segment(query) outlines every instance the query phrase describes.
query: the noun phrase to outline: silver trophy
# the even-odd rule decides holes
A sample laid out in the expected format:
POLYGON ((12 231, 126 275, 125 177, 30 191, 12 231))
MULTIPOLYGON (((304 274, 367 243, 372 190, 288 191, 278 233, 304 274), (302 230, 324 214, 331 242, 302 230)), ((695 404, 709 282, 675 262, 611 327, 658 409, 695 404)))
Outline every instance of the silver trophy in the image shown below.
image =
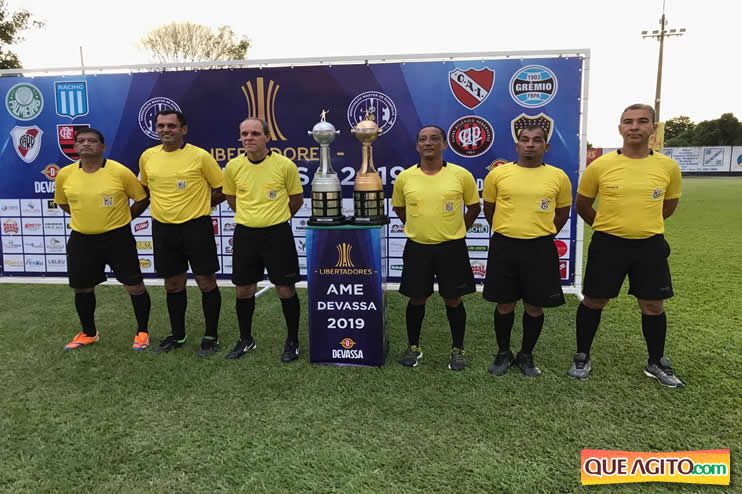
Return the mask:
POLYGON ((312 181, 312 201, 311 205, 312 213, 308 223, 314 226, 332 226, 345 223, 346 219, 342 212, 342 189, 338 177, 331 164, 330 143, 332 143, 339 132, 331 123, 326 121, 327 110, 322 110, 321 115, 321 120, 308 132, 320 146, 320 162, 312 181))

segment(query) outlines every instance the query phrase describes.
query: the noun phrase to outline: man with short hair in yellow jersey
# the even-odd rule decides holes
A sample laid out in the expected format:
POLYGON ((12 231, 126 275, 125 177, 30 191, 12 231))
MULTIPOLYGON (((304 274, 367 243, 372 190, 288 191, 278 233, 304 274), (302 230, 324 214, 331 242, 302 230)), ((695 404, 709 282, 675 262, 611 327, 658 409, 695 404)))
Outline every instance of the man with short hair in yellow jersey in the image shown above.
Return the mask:
POLYGON ((476 291, 465 238, 466 232, 475 220, 481 209, 475 180, 471 173, 462 167, 443 160, 443 152, 446 148, 445 133, 439 126, 426 125, 418 132, 416 148, 421 160, 398 175, 394 185, 392 200, 393 209, 404 224, 404 232, 408 238, 403 253, 403 269, 399 292, 410 298, 406 310, 406 320, 408 347, 399 361, 402 366, 416 367, 423 354, 419 342, 426 301, 433 292, 434 280, 438 282, 440 295, 444 300, 452 337, 452 348, 448 367, 453 370, 463 370, 466 366, 464 351, 464 339, 467 315, 461 296, 476 291))
POLYGON ((670 248, 664 237, 664 222, 676 209, 681 193, 681 174, 678 164, 670 158, 652 151, 649 146, 650 137, 656 129, 654 108, 643 104, 633 104, 623 111, 618 128, 624 143, 619 150, 607 154, 592 162, 581 176, 576 199, 576 210, 586 223, 592 226, 594 231, 589 248, 583 291, 584 299, 578 308, 576 318, 577 351, 568 375, 581 380, 588 379, 591 370, 590 349, 601 318, 601 312, 610 300, 618 295, 625 277, 629 277, 629 293, 637 298, 641 313, 642 329, 648 352, 648 362, 643 373, 665 386, 674 388, 683 386, 664 354, 667 326, 663 300, 674 296, 668 260, 670 248), (592 207, 597 196, 599 203, 597 211, 592 207))
POLYGON ((223 179, 219 165, 206 150, 185 142, 188 126, 184 115, 180 111, 162 110, 156 115, 156 129, 162 144, 148 149, 141 155, 139 165, 142 184, 148 189, 151 199, 155 269, 164 279, 172 334, 161 341, 155 351, 159 353, 168 352, 183 345, 186 340, 185 316, 187 303, 186 284, 189 262, 196 282, 202 293, 202 306, 205 322, 205 334, 200 344, 199 356, 210 356, 218 350, 218 325, 221 303, 221 297, 214 274, 220 269, 210 212, 212 208, 224 200, 221 190, 223 179))
POLYGON ((533 125, 520 130, 516 143, 517 161, 492 169, 485 179, 483 190, 484 213, 493 233, 490 241, 486 276, 483 293, 485 299, 497 303, 494 314, 494 327, 499 350, 489 371, 495 376, 504 375, 512 365, 517 366, 525 376, 534 377, 542 373, 534 363, 532 354, 544 324, 543 307, 555 307, 564 304, 558 256, 553 239, 567 221, 572 200, 572 186, 565 171, 542 162, 548 147, 547 136, 543 127, 533 125), (515 359, 509 347, 516 302, 523 299, 524 310, 522 318, 523 336, 521 349, 515 359))
POLYGON ((287 328, 287 335, 281 359, 284 364, 297 359, 299 352, 298 331, 300 312, 300 304, 294 285, 300 279, 298 257, 289 220, 303 205, 303 191, 297 167, 291 160, 268 149, 267 145, 270 138, 269 129, 265 121, 255 118, 247 118, 239 124, 240 140, 245 152, 227 163, 224 174, 224 192, 230 206, 235 212, 236 225, 233 241, 233 271, 232 280, 236 287, 236 310, 240 334, 239 340, 226 358, 236 360, 257 347, 252 332, 252 321, 255 305, 255 292, 267 269, 269 279, 275 286, 280 299, 287 328))
POLYGON ((75 137, 74 148, 80 157, 79 161, 63 168, 57 176, 54 200, 66 212, 71 215, 71 232, 67 246, 69 286, 75 291, 75 306, 83 329, 64 348, 69 350, 92 344, 100 339, 95 323, 96 300, 94 286, 106 280, 105 265, 110 266, 117 280, 125 286, 130 296, 137 323, 137 330, 132 347, 133 350, 145 350, 149 345, 148 323, 151 303, 143 282, 135 240, 131 232, 130 221, 144 211, 148 204, 147 194, 132 172, 122 164, 102 156, 105 150, 104 137, 100 131, 92 128, 85 128, 78 131, 75 137), (134 201, 130 207, 129 198, 134 201))

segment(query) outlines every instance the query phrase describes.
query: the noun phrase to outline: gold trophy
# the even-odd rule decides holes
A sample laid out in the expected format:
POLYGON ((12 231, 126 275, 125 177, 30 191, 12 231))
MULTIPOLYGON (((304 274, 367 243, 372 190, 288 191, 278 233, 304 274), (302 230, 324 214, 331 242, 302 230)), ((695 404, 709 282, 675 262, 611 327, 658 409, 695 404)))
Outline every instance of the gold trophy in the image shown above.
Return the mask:
POLYGON ((362 161, 361 166, 355 177, 354 190, 354 216, 350 222, 359 225, 380 225, 388 223, 388 218, 385 213, 384 193, 381 178, 374 166, 372 148, 372 142, 382 133, 375 121, 373 112, 366 111, 365 119, 358 123, 351 131, 362 144, 362 161))

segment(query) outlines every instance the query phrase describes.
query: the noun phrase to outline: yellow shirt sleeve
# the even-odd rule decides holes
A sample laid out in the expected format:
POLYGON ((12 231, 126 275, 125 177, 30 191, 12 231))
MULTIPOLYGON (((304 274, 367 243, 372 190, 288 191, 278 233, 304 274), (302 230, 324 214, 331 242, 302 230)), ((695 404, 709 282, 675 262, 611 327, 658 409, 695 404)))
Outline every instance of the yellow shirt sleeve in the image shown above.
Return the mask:
POLYGON ((462 175, 462 180, 464 201, 467 206, 469 206, 480 203, 480 199, 477 188, 475 179, 471 173, 464 169, 462 175))
POLYGON ((560 170, 561 171, 560 176, 561 181, 559 191, 557 197, 556 203, 556 207, 559 208, 570 206, 572 203, 572 186, 569 178, 566 173, 560 170))
POLYGON ((495 175, 495 169, 492 169, 487 175, 484 182, 482 194, 482 198, 484 202, 495 204, 497 197, 497 191, 495 175))
POLYGON ((140 181, 142 185, 146 187, 148 185, 148 181, 146 171, 146 151, 140 156, 139 163, 139 171, 140 181))
POLYGON ((293 162, 289 162, 291 163, 286 167, 286 175, 285 180, 287 193, 291 196, 292 195, 303 194, 303 189, 297 166, 293 162))
POLYGON ((212 189, 223 187, 223 174, 221 169, 216 161, 208 152, 204 151, 202 157, 202 171, 208 183, 212 189))
POLYGON ((233 173, 234 166, 231 160, 226 166, 223 173, 223 186, 222 191, 225 195, 236 196, 236 188, 234 180, 233 173))
POLYGON ((679 167, 677 163, 673 161, 671 164, 670 175, 670 182, 668 185, 665 195, 665 200, 674 199, 681 197, 682 179, 681 172, 679 167))
POLYGON ((392 207, 402 208, 407 206, 405 205, 404 188, 404 173, 400 173, 397 177, 393 188, 392 199, 392 207))
POLYGON ((593 198, 597 197, 598 193, 598 170, 594 163, 585 169, 579 182, 578 189, 578 193, 584 197, 593 198))
POLYGON ((136 202, 146 199, 147 195, 141 184, 131 170, 124 167, 121 171, 124 188, 129 198, 133 199, 136 202))
POLYGON ((65 205, 69 203, 66 195, 64 191, 64 183, 67 177, 68 173, 63 168, 55 179, 55 184, 54 203, 61 204, 65 205))

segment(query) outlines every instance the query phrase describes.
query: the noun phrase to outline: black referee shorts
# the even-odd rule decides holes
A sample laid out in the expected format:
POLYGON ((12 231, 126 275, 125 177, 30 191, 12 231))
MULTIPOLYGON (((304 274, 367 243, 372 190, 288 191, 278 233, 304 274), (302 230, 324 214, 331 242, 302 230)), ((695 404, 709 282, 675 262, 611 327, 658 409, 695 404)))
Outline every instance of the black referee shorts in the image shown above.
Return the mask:
POLYGON ((267 268, 269 280, 275 285, 292 285, 300 280, 300 276, 297 251, 290 224, 287 222, 261 228, 253 228, 238 224, 235 229, 233 239, 233 267, 232 282, 237 286, 241 286, 254 284, 264 279, 264 272, 267 268))
POLYGON ((403 254, 403 268, 399 290, 401 294, 411 298, 427 298, 433 293, 434 283, 436 279, 439 286, 439 294, 446 299, 453 299, 475 291, 475 284, 465 239, 461 238, 436 244, 423 244, 407 239, 403 254))
POLYGON ((668 260, 670 248, 663 235, 659 234, 645 239, 628 239, 597 231, 593 233, 588 252, 588 257, 583 290, 584 295, 594 298, 613 298, 618 296, 625 277, 629 277, 629 293, 640 299, 649 300, 661 300, 670 298, 674 295, 668 260))
POLYGON ((210 216, 203 216, 179 224, 163 223, 153 220, 153 240, 155 268, 160 276, 167 278, 187 272, 189 262, 194 275, 212 275, 220 269, 212 221, 210 216))
POLYGON ((137 285, 143 281, 135 240, 131 232, 130 225, 122 227, 100 234, 83 234, 76 231, 71 232, 67 245, 67 258, 69 286, 76 289, 87 289, 106 281, 105 266, 109 265, 120 283, 131 286, 137 285))
POLYGON ((483 292, 483 297, 487 300, 498 303, 511 303, 521 299, 526 303, 539 307, 556 307, 565 303, 561 283, 558 255, 552 236, 546 236, 530 239, 517 239, 494 233, 490 240, 486 275, 483 292))

